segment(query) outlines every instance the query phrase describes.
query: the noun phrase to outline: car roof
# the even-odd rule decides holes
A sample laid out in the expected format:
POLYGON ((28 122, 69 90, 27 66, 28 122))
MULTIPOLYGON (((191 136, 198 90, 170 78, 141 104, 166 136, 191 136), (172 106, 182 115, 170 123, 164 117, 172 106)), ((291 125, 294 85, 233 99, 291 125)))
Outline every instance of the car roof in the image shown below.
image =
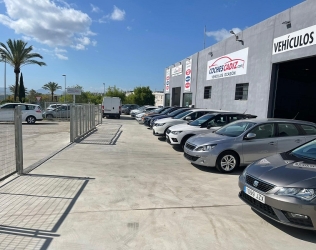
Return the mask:
POLYGON ((316 126, 316 124, 312 122, 299 120, 290 119, 278 118, 256 118, 254 119, 247 119, 247 121, 252 122, 254 122, 258 124, 260 123, 273 122, 277 122, 292 123, 305 124, 309 124, 315 126, 316 126))
POLYGON ((40 106, 37 104, 23 103, 4 103, 6 104, 1 104, 4 105, 14 104, 23 105, 27 105, 40 106))

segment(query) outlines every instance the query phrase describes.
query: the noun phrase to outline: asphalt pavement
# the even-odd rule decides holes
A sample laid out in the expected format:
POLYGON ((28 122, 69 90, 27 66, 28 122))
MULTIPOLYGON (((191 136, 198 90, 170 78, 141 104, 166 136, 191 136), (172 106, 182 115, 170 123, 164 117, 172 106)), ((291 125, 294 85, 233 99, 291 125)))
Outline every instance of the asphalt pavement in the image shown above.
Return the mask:
POLYGON ((30 157, 24 167, 33 166, 34 170, 23 176, 13 176, 1 184, 0 192, 0 249, 121 249, 155 249, 188 250, 197 249, 201 250, 216 249, 287 249, 315 249, 316 232, 287 227, 260 216, 238 198, 238 176, 242 173, 243 167, 231 174, 220 174, 213 168, 198 167, 191 164, 185 159, 180 149, 174 149, 162 139, 152 135, 152 131, 139 124, 128 116, 122 116, 121 119, 103 119, 103 124, 98 126, 96 131, 81 141, 70 145, 66 127, 58 134, 58 127, 49 129, 50 135, 44 133, 45 129, 37 135, 39 139, 27 142, 28 135, 25 133, 25 145, 32 145, 34 150, 38 153, 38 157, 30 157))

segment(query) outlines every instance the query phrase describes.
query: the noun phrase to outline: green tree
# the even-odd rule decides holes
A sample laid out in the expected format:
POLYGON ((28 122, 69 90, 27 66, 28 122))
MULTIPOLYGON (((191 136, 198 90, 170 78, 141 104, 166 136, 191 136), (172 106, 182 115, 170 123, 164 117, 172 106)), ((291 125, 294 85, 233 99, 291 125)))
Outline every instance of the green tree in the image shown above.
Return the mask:
POLYGON ((149 87, 148 86, 146 87, 138 87, 134 88, 134 102, 139 105, 154 105, 155 103, 155 97, 149 87))
POLYGON ((53 103, 54 99, 53 101, 54 93, 55 91, 62 88, 62 87, 58 85, 59 84, 54 82, 50 82, 42 86, 43 89, 48 90, 51 92, 51 100, 53 103))
POLYGON ((127 95, 125 99, 124 104, 136 104, 135 100, 135 96, 134 93, 130 93, 132 94, 127 95))
MULTIPOLYGON (((14 95, 15 91, 15 85, 10 85, 9 88, 10 92, 14 95)), ((25 89, 25 94, 28 94, 28 92, 27 88, 23 88, 25 89)), ((18 84, 18 93, 20 90, 20 84, 18 84)))
POLYGON ((19 100, 21 103, 25 102, 25 88, 24 86, 23 75, 21 71, 20 81, 19 94, 19 100))
POLYGON ((125 92, 119 89, 115 86, 113 87, 109 86, 106 91, 105 96, 116 97, 122 98, 121 99, 122 103, 124 103, 126 96, 125 92))
POLYGON ((40 54, 36 53, 32 53, 33 47, 31 46, 27 47, 27 43, 21 40, 14 40, 8 39, 7 41, 7 45, 3 44, 5 43, 0 42, 0 54, 2 53, 5 55, 7 63, 13 67, 14 68, 15 78, 15 83, 14 98, 15 102, 18 94, 19 75, 20 73, 20 68, 25 65, 32 64, 36 64, 40 66, 44 66, 47 64, 46 63, 35 60, 34 59, 34 58, 38 58, 43 59, 43 58, 40 54))

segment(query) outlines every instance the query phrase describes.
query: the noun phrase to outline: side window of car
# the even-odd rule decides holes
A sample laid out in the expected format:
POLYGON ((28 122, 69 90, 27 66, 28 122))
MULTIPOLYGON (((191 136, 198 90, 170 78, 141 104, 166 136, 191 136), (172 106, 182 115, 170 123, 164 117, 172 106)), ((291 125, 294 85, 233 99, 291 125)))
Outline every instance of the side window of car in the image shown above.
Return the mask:
POLYGON ((208 126, 217 127, 221 127, 227 124, 228 124, 228 116, 224 115, 217 115, 215 118, 210 121, 209 120, 208 126))
POLYGON ((30 105, 26 105, 28 110, 34 110, 36 106, 30 105))
POLYGON ((244 119, 244 116, 242 115, 228 115, 229 119, 229 122, 233 122, 239 120, 244 119))
POLYGON ((21 110, 26 110, 27 109, 26 105, 19 105, 21 106, 21 110))
POLYGON ((279 123, 278 126, 278 136, 281 137, 293 136, 297 136, 299 135, 299 131, 294 124, 286 123, 279 123))
POLYGON ((250 131, 250 133, 252 133, 256 134, 255 140, 256 139, 264 139, 274 137, 275 131, 275 125, 273 123, 270 123, 266 124, 262 124, 257 126, 250 131))
POLYGON ((10 104, 6 105, 3 107, 1 108, 6 109, 14 109, 16 105, 17 104, 10 104))
POLYGON ((316 135, 316 128, 312 126, 308 125, 300 125, 303 130, 304 130, 307 135, 316 135))

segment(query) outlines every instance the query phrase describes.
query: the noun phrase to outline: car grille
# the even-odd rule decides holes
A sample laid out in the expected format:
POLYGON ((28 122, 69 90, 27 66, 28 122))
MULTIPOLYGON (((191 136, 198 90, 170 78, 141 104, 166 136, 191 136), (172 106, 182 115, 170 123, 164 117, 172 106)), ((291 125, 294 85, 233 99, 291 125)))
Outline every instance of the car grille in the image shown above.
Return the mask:
POLYGON ((274 188, 275 186, 266 182, 264 182, 261 180, 253 177, 249 175, 246 175, 246 183, 250 185, 256 189, 257 189, 263 192, 267 192, 274 188), (254 181, 255 181, 259 182, 258 186, 254 186, 254 181))
POLYGON ((194 150, 196 146, 187 142, 185 145, 185 147, 192 151, 194 150))
POLYGON ((195 161, 199 159, 199 157, 192 156, 186 153, 184 153, 184 157, 189 160, 191 161, 195 161))
POLYGON ((169 130, 168 128, 166 133, 168 134, 172 131, 170 129, 169 130))
POLYGON ((246 192, 241 191, 239 194, 239 197, 246 203, 257 210, 266 215, 274 219, 279 220, 272 208, 272 207, 266 204, 264 204, 258 201, 245 193, 246 192))
POLYGON ((313 227, 313 224, 310 218, 309 217, 306 219, 294 218, 289 215, 288 212, 284 211, 282 211, 286 218, 293 224, 301 226, 309 227, 313 227))

